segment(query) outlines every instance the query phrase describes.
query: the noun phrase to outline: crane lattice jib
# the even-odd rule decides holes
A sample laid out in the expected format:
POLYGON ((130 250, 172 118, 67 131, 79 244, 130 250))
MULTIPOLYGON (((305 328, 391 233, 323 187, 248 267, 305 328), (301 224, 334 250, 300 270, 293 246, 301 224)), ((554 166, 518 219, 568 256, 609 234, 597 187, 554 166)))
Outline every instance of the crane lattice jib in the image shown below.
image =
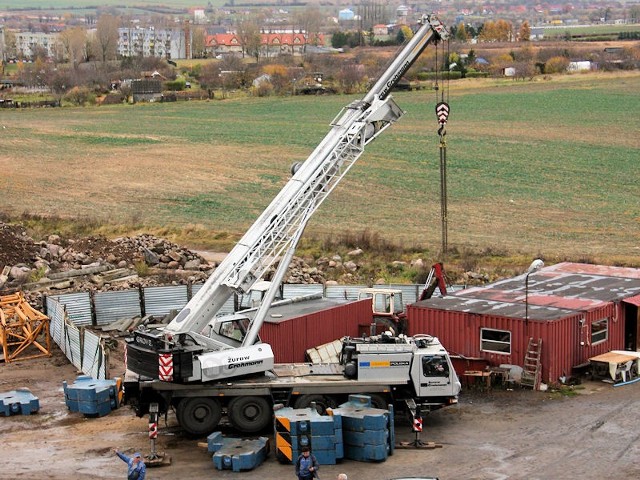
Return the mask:
POLYGON ((443 25, 434 17, 425 17, 425 23, 382 76, 363 100, 354 102, 343 110, 332 123, 331 130, 218 267, 213 274, 174 320, 167 326, 167 330, 176 333, 191 331, 200 332, 215 316, 234 291, 247 292, 286 251, 295 247, 295 243, 312 215, 362 154, 365 146, 401 117, 403 112, 388 94, 406 71, 430 42, 442 38, 443 25))

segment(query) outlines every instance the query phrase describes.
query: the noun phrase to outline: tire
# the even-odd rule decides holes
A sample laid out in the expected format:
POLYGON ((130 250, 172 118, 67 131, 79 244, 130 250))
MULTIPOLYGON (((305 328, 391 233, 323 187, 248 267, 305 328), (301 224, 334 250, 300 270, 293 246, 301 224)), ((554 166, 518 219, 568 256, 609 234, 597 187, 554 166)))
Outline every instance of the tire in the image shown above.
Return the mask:
POLYGON ((316 406, 316 410, 322 415, 325 415, 327 408, 337 408, 337 402, 334 397, 317 394, 308 394, 306 395, 302 395, 295 400, 294 404, 294 408, 298 409, 302 409, 311 407, 311 403, 315 402, 316 406))
POLYGON ((178 421, 183 429, 188 433, 195 436, 207 435, 213 432, 218 425, 222 414, 222 409, 219 401, 215 399, 203 397, 186 397, 179 402, 176 413, 178 421))
POLYGON ((388 410, 389 400, 383 395, 373 393, 375 394, 364 394, 371 398, 371 402, 372 408, 382 409, 384 410, 388 410))
POLYGON ((273 415, 272 406, 266 398, 254 396, 248 396, 246 397, 235 397, 229 402, 228 409, 228 416, 231 423, 237 430, 246 433, 255 433, 263 430, 271 424, 273 415))

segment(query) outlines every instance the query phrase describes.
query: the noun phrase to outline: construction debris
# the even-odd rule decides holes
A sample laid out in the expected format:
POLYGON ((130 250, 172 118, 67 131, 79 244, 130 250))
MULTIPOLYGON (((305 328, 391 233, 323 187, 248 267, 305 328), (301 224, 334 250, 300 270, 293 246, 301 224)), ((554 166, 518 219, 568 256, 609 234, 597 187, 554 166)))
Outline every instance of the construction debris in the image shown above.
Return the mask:
POLYGON ((51 356, 51 340, 49 326, 49 318, 29 305, 21 292, 14 294, 0 297, 0 344, 2 348, 3 359, 7 364, 19 358, 23 360, 45 356, 51 356))

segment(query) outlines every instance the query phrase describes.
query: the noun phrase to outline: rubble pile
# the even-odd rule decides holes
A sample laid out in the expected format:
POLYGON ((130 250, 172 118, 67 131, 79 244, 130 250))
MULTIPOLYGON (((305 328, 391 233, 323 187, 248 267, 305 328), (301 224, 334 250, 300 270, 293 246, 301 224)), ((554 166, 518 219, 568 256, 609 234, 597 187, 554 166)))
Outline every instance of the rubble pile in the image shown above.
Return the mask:
POLYGON ((19 289, 29 292, 106 290, 173 283, 195 282, 206 279, 216 265, 208 262, 200 255, 165 240, 148 235, 142 235, 111 240, 101 236, 92 236, 79 239, 64 239, 57 235, 49 235, 45 240, 37 241, 28 236, 23 227, 0 223, 0 279, 0 291, 9 291, 19 289))
MULTIPOLYGON (((141 286, 150 286, 204 282, 218 264, 208 261, 199 254, 166 240, 147 234, 110 240, 102 236, 91 236, 78 239, 63 238, 58 235, 49 235, 45 240, 37 241, 30 237, 23 227, 0 223, 0 292, 24 291, 29 300, 39 303, 43 294, 89 291, 121 290, 141 286)), ((324 283, 325 279, 322 271, 316 266, 311 266, 303 259, 294 257, 285 280, 289 283, 324 283)), ((320 261, 319 265, 327 269, 341 268, 341 263, 320 261)))

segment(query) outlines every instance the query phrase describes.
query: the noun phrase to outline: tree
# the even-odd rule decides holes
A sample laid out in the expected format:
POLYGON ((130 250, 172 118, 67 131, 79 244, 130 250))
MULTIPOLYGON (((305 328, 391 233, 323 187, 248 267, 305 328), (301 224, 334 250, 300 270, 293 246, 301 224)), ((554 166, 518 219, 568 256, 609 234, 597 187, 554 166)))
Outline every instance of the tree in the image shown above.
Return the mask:
POLYGON ((413 32, 409 26, 405 25, 402 25, 398 31, 397 36, 397 43, 401 45, 410 40, 413 36, 413 32))
POLYGON ((107 14, 102 14, 99 18, 97 22, 94 46, 94 53, 98 59, 104 62, 115 59, 117 54, 117 48, 119 36, 118 32, 118 28, 120 24, 120 19, 115 16, 107 14))
POLYGON ((248 18, 240 21, 237 26, 236 30, 242 47, 242 53, 243 57, 246 55, 254 56, 259 62, 261 42, 261 38, 259 24, 256 18, 248 18))
POLYGON ((570 61, 567 57, 561 56, 553 57, 546 61, 544 68, 544 72, 548 74, 555 73, 561 73, 566 72, 569 65, 570 61))
POLYGON ((528 22, 524 21, 521 25, 519 32, 519 40, 522 41, 530 41, 531 33, 531 29, 528 22))
POLYGON ((86 51, 87 35, 86 31, 81 27, 72 27, 74 28, 64 30, 60 35, 59 38, 63 48, 65 56, 74 69, 76 69, 80 63, 86 59, 87 52, 86 51))
POLYGON ((300 31, 305 33, 305 37, 310 44, 318 45, 320 33, 324 24, 324 17, 318 6, 311 6, 307 5, 303 10, 298 12, 294 17, 295 24, 299 26, 300 31))
POLYGON ((206 58, 206 30, 202 27, 195 27, 192 32, 191 43, 191 53, 193 58, 206 58))
POLYGON ((456 29, 455 38, 459 41, 464 43, 468 42, 468 35, 466 29, 466 28, 463 22, 460 22, 456 29))

